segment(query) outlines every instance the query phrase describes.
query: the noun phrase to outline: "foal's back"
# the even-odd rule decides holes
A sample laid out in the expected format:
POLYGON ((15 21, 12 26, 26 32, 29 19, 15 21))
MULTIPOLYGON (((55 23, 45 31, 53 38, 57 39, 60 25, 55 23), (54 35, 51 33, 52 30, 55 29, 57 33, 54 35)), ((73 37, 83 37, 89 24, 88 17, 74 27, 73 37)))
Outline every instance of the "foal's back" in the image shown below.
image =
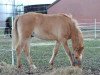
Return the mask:
POLYGON ((47 14, 42 14, 30 12, 31 13, 27 13, 21 16, 20 15, 19 22, 19 27, 21 27, 19 31, 24 32, 20 35, 23 35, 25 37, 29 37, 33 34, 31 33, 34 33, 34 36, 42 39, 57 40, 64 38, 68 38, 70 35, 70 24, 69 24, 71 20, 72 19, 68 16, 66 16, 62 14, 57 14, 53 15, 47 14))

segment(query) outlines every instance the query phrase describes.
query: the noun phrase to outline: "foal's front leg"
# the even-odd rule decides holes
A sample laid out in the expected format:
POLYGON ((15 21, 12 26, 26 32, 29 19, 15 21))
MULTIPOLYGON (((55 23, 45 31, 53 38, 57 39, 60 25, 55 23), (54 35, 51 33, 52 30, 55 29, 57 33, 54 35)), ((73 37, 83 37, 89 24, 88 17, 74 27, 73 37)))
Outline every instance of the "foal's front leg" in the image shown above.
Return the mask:
POLYGON ((58 50, 60 46, 61 43, 58 41, 57 40, 55 47, 54 47, 52 56, 49 62, 51 66, 51 70, 53 68, 54 60, 58 52, 58 50))
POLYGON ((66 52, 67 55, 68 53, 68 57, 69 55, 71 65, 74 65, 74 61, 72 55, 72 54, 68 46, 68 45, 67 41, 63 41, 63 45, 66 52))

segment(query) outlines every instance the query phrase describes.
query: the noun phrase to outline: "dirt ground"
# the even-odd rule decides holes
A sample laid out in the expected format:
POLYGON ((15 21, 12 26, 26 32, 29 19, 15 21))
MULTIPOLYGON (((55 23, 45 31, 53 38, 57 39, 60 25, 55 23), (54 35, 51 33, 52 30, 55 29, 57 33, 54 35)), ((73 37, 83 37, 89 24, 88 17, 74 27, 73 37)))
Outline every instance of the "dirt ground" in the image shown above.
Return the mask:
POLYGON ((32 74, 29 74, 27 70, 24 68, 22 70, 18 71, 16 67, 9 64, 4 63, 6 62, 1 62, 0 65, 0 75, 96 75, 100 75, 100 68, 99 70, 89 69, 83 68, 82 73, 81 74, 77 74, 80 73, 80 69, 78 69, 76 70, 71 67, 64 68, 56 69, 51 70, 46 68, 46 70, 42 69, 39 69, 39 67, 36 71, 35 69, 32 74), (69 71, 68 72, 68 70, 69 70, 69 71), (64 72, 65 71, 67 72, 64 72), (68 73, 69 74, 67 74, 67 73, 68 73), (74 73, 75 74, 73 74, 73 73, 74 73))

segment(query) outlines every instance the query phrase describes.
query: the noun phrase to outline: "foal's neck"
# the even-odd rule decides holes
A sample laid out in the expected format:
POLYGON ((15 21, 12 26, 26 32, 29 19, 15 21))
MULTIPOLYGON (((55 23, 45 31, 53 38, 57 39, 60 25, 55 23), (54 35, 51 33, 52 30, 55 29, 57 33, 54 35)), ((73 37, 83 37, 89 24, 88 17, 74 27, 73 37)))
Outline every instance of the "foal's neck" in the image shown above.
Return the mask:
POLYGON ((72 27, 71 30, 71 35, 72 45, 74 50, 77 49, 83 45, 83 38, 82 33, 79 28, 75 25, 72 25, 74 26, 70 26, 72 27))

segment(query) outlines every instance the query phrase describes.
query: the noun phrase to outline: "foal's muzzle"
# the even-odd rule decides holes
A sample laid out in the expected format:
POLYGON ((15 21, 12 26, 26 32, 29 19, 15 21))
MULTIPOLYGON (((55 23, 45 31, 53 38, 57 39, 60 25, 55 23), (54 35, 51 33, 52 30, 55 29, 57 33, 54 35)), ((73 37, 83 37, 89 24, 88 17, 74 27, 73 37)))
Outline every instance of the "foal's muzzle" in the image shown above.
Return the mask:
POLYGON ((81 59, 80 61, 77 57, 76 58, 74 54, 72 54, 73 61, 72 65, 75 66, 81 67, 81 59))

